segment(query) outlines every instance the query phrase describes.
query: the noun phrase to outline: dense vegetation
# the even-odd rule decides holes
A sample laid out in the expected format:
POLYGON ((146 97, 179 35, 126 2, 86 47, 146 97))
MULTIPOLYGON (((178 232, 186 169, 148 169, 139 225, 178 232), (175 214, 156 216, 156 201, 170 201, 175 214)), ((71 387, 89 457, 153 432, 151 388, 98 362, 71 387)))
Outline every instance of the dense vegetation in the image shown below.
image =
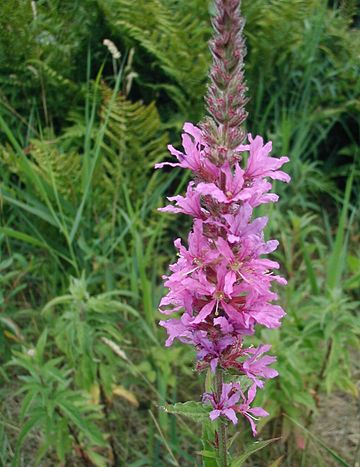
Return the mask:
MULTIPOLYGON (((9 0, 0 4, 0 219, 0 366, 0 465, 123 465, 132 466, 201 465, 200 427, 194 422, 167 414, 159 408, 165 403, 193 399, 203 384, 192 372, 193 351, 178 345, 164 351, 165 332, 156 325, 160 317, 157 307, 163 292, 161 278, 174 254, 173 239, 187 232, 183 222, 157 212, 167 194, 182 191, 186 181, 179 172, 153 171, 154 163, 167 157, 166 144, 177 141, 183 121, 199 122, 204 113, 203 97, 210 58, 207 46, 210 31, 208 0, 37 0, 9 0), (119 59, 113 58, 102 41, 110 38, 122 53, 119 59)), ((272 344, 281 377, 269 383, 261 401, 272 416, 259 423, 261 439, 280 438, 246 460, 249 465, 352 465, 359 449, 352 433, 345 432, 343 445, 330 447, 315 424, 319 405, 333 392, 359 397, 357 383, 360 327, 358 314, 360 275, 358 194, 360 166, 359 132, 360 52, 359 12, 355 1, 295 0, 243 0, 247 42, 248 131, 273 139, 274 154, 289 154, 290 187, 275 187, 282 196, 278 204, 266 211, 272 218, 266 234, 281 239, 281 247, 276 255, 290 284, 280 299, 288 314, 280 330, 263 332, 259 338, 272 344)), ((235 436, 232 449, 241 452, 253 442, 245 423, 235 436)))

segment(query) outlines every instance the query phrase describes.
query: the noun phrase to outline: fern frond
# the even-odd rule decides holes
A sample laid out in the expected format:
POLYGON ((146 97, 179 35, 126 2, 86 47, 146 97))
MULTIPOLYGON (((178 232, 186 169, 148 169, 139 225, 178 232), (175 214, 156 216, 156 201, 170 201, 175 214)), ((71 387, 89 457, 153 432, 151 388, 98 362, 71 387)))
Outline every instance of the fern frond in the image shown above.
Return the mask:
POLYGON ((30 66, 35 66, 42 71, 45 76, 50 80, 59 85, 66 86, 72 91, 77 89, 79 87, 75 83, 70 80, 66 78, 58 71, 43 61, 34 59, 27 61, 30 66))
POLYGON ((74 196, 76 192, 78 192, 81 161, 81 157, 76 153, 70 151, 66 153, 61 153, 55 142, 47 141, 33 140, 31 143, 31 156, 39 174, 43 178, 49 181, 49 175, 50 173, 56 186, 57 191, 66 198, 74 196))
MULTIPOLYGON (((153 170, 154 164, 165 157, 168 136, 163 130, 159 114, 154 102, 146 105, 141 102, 131 102, 120 93, 116 98, 111 107, 108 124, 105 133, 106 137, 103 146, 105 153, 103 160, 104 168, 104 177, 108 180, 111 190, 115 190, 114 184, 126 181, 133 195, 142 193, 146 186, 149 175, 149 171, 153 170)), ((113 91, 103 85, 103 105, 101 109, 102 119, 106 114, 113 91)))
MULTIPOLYGON (((55 141, 50 141, 33 139, 26 150, 28 160, 32 168, 46 183, 50 185, 54 182, 57 192, 66 199, 73 198, 77 192, 79 185, 78 181, 80 173, 81 161, 79 154, 73 152, 61 153, 58 148, 55 141)), ((7 169, 11 174, 15 174, 21 182, 26 182, 26 174, 23 173, 18 157, 10 146, 0 146, 0 157, 3 167, 7 169)))

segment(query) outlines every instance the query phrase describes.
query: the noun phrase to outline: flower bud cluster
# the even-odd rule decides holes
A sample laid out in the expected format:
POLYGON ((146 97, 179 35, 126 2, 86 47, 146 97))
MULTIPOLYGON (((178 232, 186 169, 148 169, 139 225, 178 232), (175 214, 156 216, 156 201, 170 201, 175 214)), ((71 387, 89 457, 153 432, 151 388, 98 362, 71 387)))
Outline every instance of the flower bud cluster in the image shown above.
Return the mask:
POLYGON ((210 71, 210 79, 206 99, 207 109, 212 118, 206 119, 202 127, 204 131, 204 138, 211 146, 224 144, 232 151, 244 141, 245 133, 241 126, 247 116, 245 105, 247 101, 245 94, 247 89, 244 80, 243 68, 246 51, 245 43, 242 34, 244 22, 240 15, 239 0, 215 0, 216 15, 213 21, 214 37, 210 42, 210 49, 213 59, 213 65, 210 71))

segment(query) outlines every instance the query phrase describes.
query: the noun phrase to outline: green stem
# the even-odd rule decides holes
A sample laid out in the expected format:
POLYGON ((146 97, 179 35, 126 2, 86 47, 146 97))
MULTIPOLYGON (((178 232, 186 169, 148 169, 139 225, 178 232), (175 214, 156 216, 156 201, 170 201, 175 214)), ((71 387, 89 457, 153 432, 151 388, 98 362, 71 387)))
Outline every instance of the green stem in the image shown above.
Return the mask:
MULTIPOLYGON (((225 422, 220 419, 219 418, 218 441, 218 447, 219 463, 220 467, 227 467, 227 443, 226 426, 225 422)), ((223 373, 221 369, 217 369, 216 376, 216 385, 217 397, 219 401, 220 399, 222 390, 223 382, 223 373)))
MULTIPOLYGON (((317 378, 317 383, 314 389, 314 392, 315 404, 318 405, 318 400, 316 399, 319 391, 320 391, 321 384, 324 379, 326 370, 328 366, 329 361, 333 345, 333 339, 331 338, 328 340, 326 354, 324 359, 322 365, 320 372, 317 378)), ((311 425, 314 413, 315 412, 312 408, 308 415, 305 425, 307 428, 311 425)))

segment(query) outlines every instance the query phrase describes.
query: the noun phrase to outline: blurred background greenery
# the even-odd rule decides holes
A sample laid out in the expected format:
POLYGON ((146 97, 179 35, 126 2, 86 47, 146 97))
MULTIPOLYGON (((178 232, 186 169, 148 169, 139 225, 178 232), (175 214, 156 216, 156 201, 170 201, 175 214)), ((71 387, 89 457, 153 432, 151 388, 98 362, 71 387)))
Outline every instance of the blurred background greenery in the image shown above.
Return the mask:
MULTIPOLYGON (((164 351, 164 331, 156 326, 160 316, 156 308, 164 291, 160 281, 175 253, 172 241, 178 236, 186 237, 188 220, 157 213, 166 196, 183 191, 187 177, 177 171, 154 172, 153 164, 167 157, 167 143, 178 145, 183 121, 199 122, 204 114, 203 98, 210 58, 207 47, 212 9, 207 0, 7 0, 0 5, 0 363, 0 465, 201 466, 201 427, 188 420, 168 415, 160 409, 162 403, 198 399, 204 379, 193 372, 194 351, 178 344, 164 351), (121 53, 120 58, 113 58, 102 40, 111 39, 121 53)), ((249 95, 247 130, 273 140, 274 154, 289 155, 292 183, 285 187, 276 186, 282 197, 277 205, 265 208, 271 219, 267 234, 282 243, 276 255, 290 284, 281 292, 281 303, 289 313, 281 329, 255 336, 272 344, 281 377, 268 383, 259 398, 271 415, 260 424, 260 439, 280 438, 244 461, 247 466, 274 466, 354 465, 359 453, 359 305, 360 267, 359 243, 360 13, 356 0, 242 0, 247 42, 246 73, 249 95)), ((253 441, 245 424, 235 431, 231 449, 239 453, 253 441)))

